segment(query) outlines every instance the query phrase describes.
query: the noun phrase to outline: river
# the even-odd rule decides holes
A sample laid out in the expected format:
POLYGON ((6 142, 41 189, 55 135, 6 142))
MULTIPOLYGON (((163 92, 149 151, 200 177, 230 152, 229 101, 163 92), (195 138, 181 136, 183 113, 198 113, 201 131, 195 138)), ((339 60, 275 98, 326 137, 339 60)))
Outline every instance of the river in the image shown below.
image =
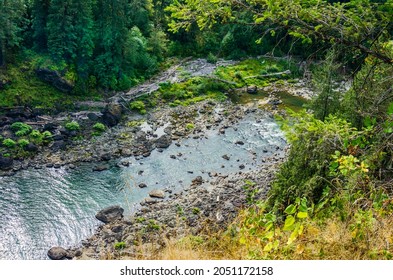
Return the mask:
POLYGON ((94 216, 101 209, 111 205, 121 205, 128 215, 135 211, 142 200, 147 197, 149 192, 154 189, 169 189, 175 192, 188 185, 197 176, 202 176, 205 180, 209 180, 209 171, 224 174, 257 168, 262 164, 264 159, 280 152, 286 145, 283 135, 275 121, 269 117, 258 119, 254 116, 248 116, 236 125, 226 130, 225 134, 221 134, 216 130, 209 130, 204 139, 183 139, 178 146, 173 144, 162 152, 153 151, 149 157, 140 159, 126 158, 111 163, 112 168, 103 172, 92 172, 93 163, 78 164, 75 170, 64 168, 55 169, 51 168, 22 170, 12 177, 0 177, 0 259, 14 260, 47 259, 46 252, 53 246, 67 247, 76 245, 92 234, 99 224, 94 216), (120 161, 128 161, 130 166, 126 167, 119 164, 120 161), (142 189, 138 187, 139 183, 145 183, 148 187, 142 189), (227 159, 222 158, 227 155, 227 159))

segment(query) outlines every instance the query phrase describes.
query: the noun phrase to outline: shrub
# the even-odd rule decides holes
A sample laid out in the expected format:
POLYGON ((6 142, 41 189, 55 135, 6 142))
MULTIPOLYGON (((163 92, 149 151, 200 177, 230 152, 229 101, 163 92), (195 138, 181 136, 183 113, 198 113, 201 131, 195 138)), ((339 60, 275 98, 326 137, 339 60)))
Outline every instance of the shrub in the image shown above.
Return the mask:
POLYGON ((335 117, 329 117, 324 121, 319 120, 312 116, 304 112, 298 114, 293 114, 294 119, 283 122, 282 127, 286 134, 288 141, 291 145, 291 149, 287 161, 282 165, 272 188, 270 200, 270 204, 275 206, 277 210, 282 211, 290 204, 295 202, 296 198, 300 197, 304 198, 313 203, 318 202, 322 195, 324 189, 331 181, 333 177, 329 166, 333 161, 332 157, 337 151, 343 154, 347 152, 348 145, 353 141, 359 137, 359 132, 355 129, 347 122, 335 117))
POLYGON ((17 144, 22 148, 27 147, 25 146, 29 145, 30 142, 26 139, 21 139, 19 140, 18 140, 17 144))
POLYGON ((218 59, 217 56, 213 55, 215 54, 209 53, 207 57, 207 62, 212 63, 216 63, 218 59))
POLYGON ((146 112, 145 105, 143 101, 134 101, 130 103, 130 107, 132 111, 133 110, 138 111, 141 115, 146 114, 146 112))
POLYGON ((14 148, 16 146, 16 142, 13 140, 8 138, 4 140, 3 141, 2 143, 5 147, 10 148, 14 148))
POLYGON ((11 129, 15 132, 15 135, 19 137, 28 135, 32 128, 30 125, 20 122, 16 122, 11 125, 11 129))
POLYGON ((69 122, 65 124, 65 127, 67 130, 74 131, 80 130, 80 126, 78 122, 74 121, 70 122, 69 122))
POLYGON ((52 141, 53 140, 52 137, 53 137, 52 133, 48 131, 44 131, 42 134, 43 141, 44 143, 48 143, 52 141))
POLYGON ((99 123, 96 123, 93 127, 93 129, 97 132, 104 132, 106 129, 105 125, 101 123, 97 122, 99 123))
POLYGON ((126 247, 126 243, 124 242, 118 242, 114 244, 114 247, 116 250, 120 250, 125 248, 126 247))
POLYGON ((186 130, 193 130, 195 127, 195 125, 191 123, 187 123, 186 126, 186 130))

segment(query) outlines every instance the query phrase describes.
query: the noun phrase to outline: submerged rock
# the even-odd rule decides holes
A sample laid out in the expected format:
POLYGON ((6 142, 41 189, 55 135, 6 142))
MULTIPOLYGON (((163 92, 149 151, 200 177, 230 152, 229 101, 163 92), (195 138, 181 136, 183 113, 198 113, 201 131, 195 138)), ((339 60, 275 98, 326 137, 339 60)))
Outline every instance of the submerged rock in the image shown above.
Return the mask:
POLYGON ((119 206, 111 206, 109 207, 104 209, 98 212, 95 217, 99 220, 105 223, 109 223, 123 218, 124 209, 119 206))
POLYGON ((93 171, 100 172, 104 171, 109 169, 109 166, 107 165, 98 165, 94 167, 93 166, 93 171))

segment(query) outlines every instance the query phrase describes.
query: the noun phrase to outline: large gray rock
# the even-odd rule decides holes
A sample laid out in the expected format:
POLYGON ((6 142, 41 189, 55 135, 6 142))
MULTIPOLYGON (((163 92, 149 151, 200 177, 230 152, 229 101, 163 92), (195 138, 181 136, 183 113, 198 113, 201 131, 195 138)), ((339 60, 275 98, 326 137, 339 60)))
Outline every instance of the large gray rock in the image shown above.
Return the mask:
POLYGON ((161 190, 154 190, 150 192, 149 195, 150 197, 163 199, 164 197, 165 199, 165 192, 161 190))
POLYGON ((69 82, 63 78, 61 76, 57 71, 52 70, 45 68, 40 68, 35 70, 38 77, 39 78, 44 81, 51 84, 52 85, 60 91, 68 93, 72 91, 74 86, 69 82))
POLYGON ((121 104, 115 103, 109 103, 105 108, 102 113, 102 122, 106 125, 110 127, 112 127, 118 124, 121 119, 122 113, 123 112, 121 104))
POLYGON ((166 134, 162 136, 156 140, 155 144, 157 148, 167 148, 171 145, 172 141, 172 140, 171 136, 170 136, 166 134))
POLYGON ((123 218, 124 209, 119 206, 111 206, 109 207, 104 209, 98 212, 95 217, 99 220, 105 223, 109 223, 123 218))
POLYGON ((67 250, 61 247, 54 247, 50 249, 47 254, 50 259, 55 260, 61 260, 66 258, 68 254, 67 250))
POLYGON ((0 155, 0 170, 7 170, 11 169, 13 164, 13 160, 12 158, 4 157, 0 155))

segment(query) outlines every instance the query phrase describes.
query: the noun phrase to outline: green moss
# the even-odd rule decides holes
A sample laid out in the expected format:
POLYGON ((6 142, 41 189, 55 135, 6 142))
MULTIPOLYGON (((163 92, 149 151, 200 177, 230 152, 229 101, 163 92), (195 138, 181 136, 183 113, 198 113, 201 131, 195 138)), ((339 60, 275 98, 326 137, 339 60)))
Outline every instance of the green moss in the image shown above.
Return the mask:
POLYGON ((0 101, 0 107, 7 107, 27 105, 31 107, 47 108, 70 107, 77 101, 96 100, 101 100, 102 98, 98 92, 93 90, 80 94, 76 91, 73 95, 63 93, 47 83, 39 79, 36 75, 35 70, 39 67, 46 68, 64 73, 64 78, 72 83, 75 82, 76 76, 74 67, 69 67, 63 62, 56 63, 48 57, 40 55, 30 51, 25 53, 18 59, 20 61, 13 64, 8 64, 6 69, 0 69, 0 76, 11 82, 0 92, 1 96, 0 101))
POLYGON ((216 74, 221 78, 225 80, 231 81, 236 83, 236 87, 239 88, 243 87, 247 85, 255 85, 259 87, 263 87, 269 85, 270 81, 271 82, 277 79, 271 76, 263 77, 264 75, 281 72, 288 70, 290 70, 292 74, 290 76, 284 75, 280 77, 281 79, 294 78, 299 75, 299 71, 294 62, 290 62, 286 60, 281 60, 261 58, 262 59, 248 59, 241 62, 237 64, 223 67, 219 67, 216 71, 216 74))

